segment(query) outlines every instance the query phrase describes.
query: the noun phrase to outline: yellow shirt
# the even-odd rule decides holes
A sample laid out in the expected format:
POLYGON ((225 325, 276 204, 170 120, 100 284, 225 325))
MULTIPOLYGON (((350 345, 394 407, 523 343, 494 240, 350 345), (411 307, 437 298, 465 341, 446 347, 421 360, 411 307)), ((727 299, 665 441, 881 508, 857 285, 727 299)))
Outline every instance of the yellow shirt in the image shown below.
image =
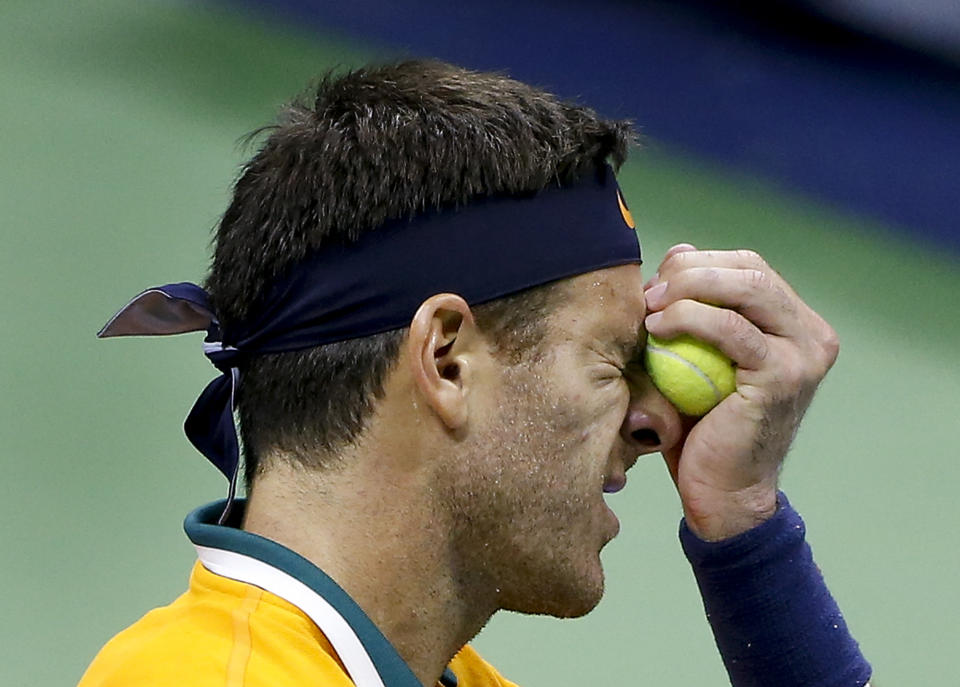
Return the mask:
MULTIPOLYGON (((289 601, 259 587, 211 572, 199 560, 192 571, 188 590, 168 606, 153 610, 105 644, 79 683, 79 687, 348 687, 354 685, 331 642, 308 614, 289 601)), ((415 678, 396 653, 358 608, 343 610, 352 600, 316 567, 312 572, 300 558, 300 568, 286 568, 339 608, 375 662, 385 685, 410 685, 415 678), (316 579, 305 579, 312 573, 316 579)), ((187 519, 186 528, 205 561, 202 547, 225 543, 235 551, 246 546, 243 554, 271 566, 281 559, 270 554, 297 556, 279 545, 235 529, 194 522, 191 528, 191 518, 205 509, 199 509, 187 519)), ((439 684, 450 687, 517 687, 503 678, 468 645, 455 656, 439 684)))

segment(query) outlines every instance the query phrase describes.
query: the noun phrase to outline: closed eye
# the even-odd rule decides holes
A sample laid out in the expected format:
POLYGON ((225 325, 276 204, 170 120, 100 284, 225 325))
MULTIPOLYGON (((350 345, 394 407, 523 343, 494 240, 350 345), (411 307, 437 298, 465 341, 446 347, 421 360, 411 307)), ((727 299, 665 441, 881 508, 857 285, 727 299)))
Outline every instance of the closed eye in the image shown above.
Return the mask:
POLYGON ((593 372, 592 376, 600 383, 605 385, 612 382, 621 381, 625 379, 627 373, 626 369, 609 362, 597 364, 593 366, 593 372))

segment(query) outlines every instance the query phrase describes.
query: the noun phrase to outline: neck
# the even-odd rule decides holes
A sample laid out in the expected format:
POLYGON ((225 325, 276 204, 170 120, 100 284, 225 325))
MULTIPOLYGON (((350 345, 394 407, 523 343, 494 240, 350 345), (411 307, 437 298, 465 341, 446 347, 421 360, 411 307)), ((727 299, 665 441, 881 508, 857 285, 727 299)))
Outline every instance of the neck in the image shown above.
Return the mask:
POLYGON ((258 478, 248 502, 244 528, 283 545, 308 559, 335 580, 358 604, 385 635, 424 686, 434 686, 452 657, 483 627, 495 609, 490 599, 481 600, 458 575, 450 539, 452 529, 436 503, 434 489, 425 488, 408 469, 390 470, 391 461, 378 454, 375 465, 353 455, 339 466, 319 473, 293 467, 285 460, 272 460, 270 469, 258 478))

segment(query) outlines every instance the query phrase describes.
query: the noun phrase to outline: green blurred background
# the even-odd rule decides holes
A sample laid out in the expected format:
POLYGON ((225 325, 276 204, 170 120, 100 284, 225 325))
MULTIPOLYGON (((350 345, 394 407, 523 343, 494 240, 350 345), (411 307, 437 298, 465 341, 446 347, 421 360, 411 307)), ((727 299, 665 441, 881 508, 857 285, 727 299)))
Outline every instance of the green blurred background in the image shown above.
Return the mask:
MULTIPOLYGON (((222 479, 191 449, 180 429, 183 416, 214 372, 200 353, 200 336, 153 340, 96 341, 94 333, 130 296, 155 283, 203 279, 211 233, 244 155, 236 142, 323 69, 389 55, 385 50, 334 35, 308 34, 242 14, 178 1, 132 3, 110 0, 65 2, 5 0, 0 7, 0 209, 4 240, 0 256, 3 337, 0 342, 0 436, 2 440, 0 685, 73 685, 104 641, 148 610, 182 592, 194 555, 179 526, 188 509, 224 495, 222 479)), ((956 360, 960 271, 957 259, 917 247, 879 225, 823 207, 754 178, 707 165, 652 141, 626 167, 620 179, 638 222, 646 254, 655 258, 680 239, 705 247, 751 247, 761 252, 841 333, 842 355, 811 409, 785 470, 784 487, 804 516, 819 564, 883 685, 960 684, 956 662, 958 541, 955 497, 960 476, 955 438, 960 415, 960 367, 956 360)), ((573 622, 505 615, 494 619, 475 644, 506 676, 525 685, 622 683, 669 686, 727 684, 690 573, 676 539, 679 505, 659 459, 649 456, 631 472, 630 487, 611 501, 624 523, 621 535, 603 554, 610 585, 597 611, 573 622)))

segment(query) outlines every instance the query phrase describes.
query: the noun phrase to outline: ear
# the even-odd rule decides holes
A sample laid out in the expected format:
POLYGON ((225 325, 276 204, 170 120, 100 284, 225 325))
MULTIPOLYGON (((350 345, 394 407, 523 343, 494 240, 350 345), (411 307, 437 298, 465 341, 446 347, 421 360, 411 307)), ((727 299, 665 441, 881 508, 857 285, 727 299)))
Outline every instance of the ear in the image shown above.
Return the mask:
POLYGON ((407 359, 416 386, 427 403, 450 430, 465 429, 468 419, 468 396, 475 381, 478 354, 485 348, 478 334, 471 310, 463 298, 453 294, 437 294, 424 301, 416 312, 409 329, 407 359))

